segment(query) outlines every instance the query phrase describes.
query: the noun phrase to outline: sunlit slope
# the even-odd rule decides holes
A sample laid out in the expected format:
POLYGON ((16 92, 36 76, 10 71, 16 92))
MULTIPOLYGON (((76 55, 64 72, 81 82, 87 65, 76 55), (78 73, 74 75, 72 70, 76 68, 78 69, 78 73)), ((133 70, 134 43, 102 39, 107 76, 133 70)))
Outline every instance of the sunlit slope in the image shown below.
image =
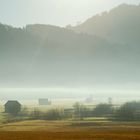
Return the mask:
POLYGON ((104 38, 111 42, 120 43, 122 43, 128 45, 138 45, 139 47, 140 41, 139 37, 140 35, 140 27, 139 29, 140 23, 140 5, 131 5, 124 4, 112 9, 112 10, 98 14, 92 17, 83 23, 73 28, 76 32, 81 32, 85 33, 99 36, 104 38))

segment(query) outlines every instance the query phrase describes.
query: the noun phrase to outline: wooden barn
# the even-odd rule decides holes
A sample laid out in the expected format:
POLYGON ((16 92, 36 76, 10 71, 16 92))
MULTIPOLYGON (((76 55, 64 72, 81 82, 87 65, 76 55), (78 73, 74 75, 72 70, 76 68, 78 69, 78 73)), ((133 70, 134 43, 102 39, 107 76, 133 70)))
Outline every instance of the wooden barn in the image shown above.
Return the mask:
POLYGON ((45 99, 39 99, 39 105, 51 105, 51 100, 50 102, 47 98, 45 99))
POLYGON ((11 101, 7 101, 5 105, 5 113, 9 113, 14 115, 18 114, 21 110, 21 105, 18 101, 14 100, 9 100, 11 101))

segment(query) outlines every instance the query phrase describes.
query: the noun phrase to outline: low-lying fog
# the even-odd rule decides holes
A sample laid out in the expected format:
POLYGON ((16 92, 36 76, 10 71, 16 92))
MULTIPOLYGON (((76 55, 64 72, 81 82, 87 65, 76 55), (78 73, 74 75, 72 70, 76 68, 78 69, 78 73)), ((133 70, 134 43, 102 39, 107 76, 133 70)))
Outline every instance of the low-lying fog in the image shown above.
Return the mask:
POLYGON ((112 98, 114 103, 120 103, 128 101, 139 100, 140 100, 140 93, 139 95, 140 90, 136 89, 130 89, 128 88, 124 90, 125 89, 108 89, 86 88, 1 88, 0 91, 0 99, 1 101, 14 100, 21 100, 36 101, 40 98, 48 98, 52 100, 59 100, 68 101, 72 100, 76 102, 77 101, 84 101, 87 97, 92 96, 95 103, 106 102, 107 102, 109 97, 111 97, 112 98))

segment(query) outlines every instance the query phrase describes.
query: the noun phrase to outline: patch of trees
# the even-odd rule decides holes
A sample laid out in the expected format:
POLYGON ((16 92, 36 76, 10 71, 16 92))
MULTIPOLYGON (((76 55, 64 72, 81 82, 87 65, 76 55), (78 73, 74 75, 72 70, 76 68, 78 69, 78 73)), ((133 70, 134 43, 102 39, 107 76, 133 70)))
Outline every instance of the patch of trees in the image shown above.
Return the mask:
POLYGON ((105 117, 109 119, 124 121, 140 121, 140 102, 128 102, 124 104, 119 107, 113 107, 113 105, 111 104, 100 104, 98 105, 94 108, 88 108, 85 106, 79 103, 76 103, 74 106, 74 117, 81 119, 85 118, 86 117, 105 117))
POLYGON ((119 120, 128 121, 139 121, 140 119, 140 102, 129 102, 124 104, 116 110, 115 114, 115 118, 119 120))
POLYGON ((111 116, 113 113, 114 109, 112 105, 110 104, 100 104, 98 105, 94 108, 89 108, 79 103, 75 103, 73 107, 74 107, 74 116, 81 119, 87 117, 104 117, 111 116))

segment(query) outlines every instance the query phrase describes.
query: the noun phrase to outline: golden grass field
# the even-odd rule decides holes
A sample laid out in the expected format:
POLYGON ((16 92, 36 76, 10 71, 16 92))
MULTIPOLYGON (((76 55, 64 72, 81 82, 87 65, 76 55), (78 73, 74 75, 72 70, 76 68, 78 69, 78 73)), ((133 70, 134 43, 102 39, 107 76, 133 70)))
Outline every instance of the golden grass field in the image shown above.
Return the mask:
POLYGON ((87 122, 78 121, 80 122, 68 121, 22 121, 24 122, 19 122, 6 124, 4 125, 0 125, 0 140, 68 140, 118 140, 140 140, 140 123, 136 122, 127 123, 121 122, 91 122, 85 121, 87 122))

